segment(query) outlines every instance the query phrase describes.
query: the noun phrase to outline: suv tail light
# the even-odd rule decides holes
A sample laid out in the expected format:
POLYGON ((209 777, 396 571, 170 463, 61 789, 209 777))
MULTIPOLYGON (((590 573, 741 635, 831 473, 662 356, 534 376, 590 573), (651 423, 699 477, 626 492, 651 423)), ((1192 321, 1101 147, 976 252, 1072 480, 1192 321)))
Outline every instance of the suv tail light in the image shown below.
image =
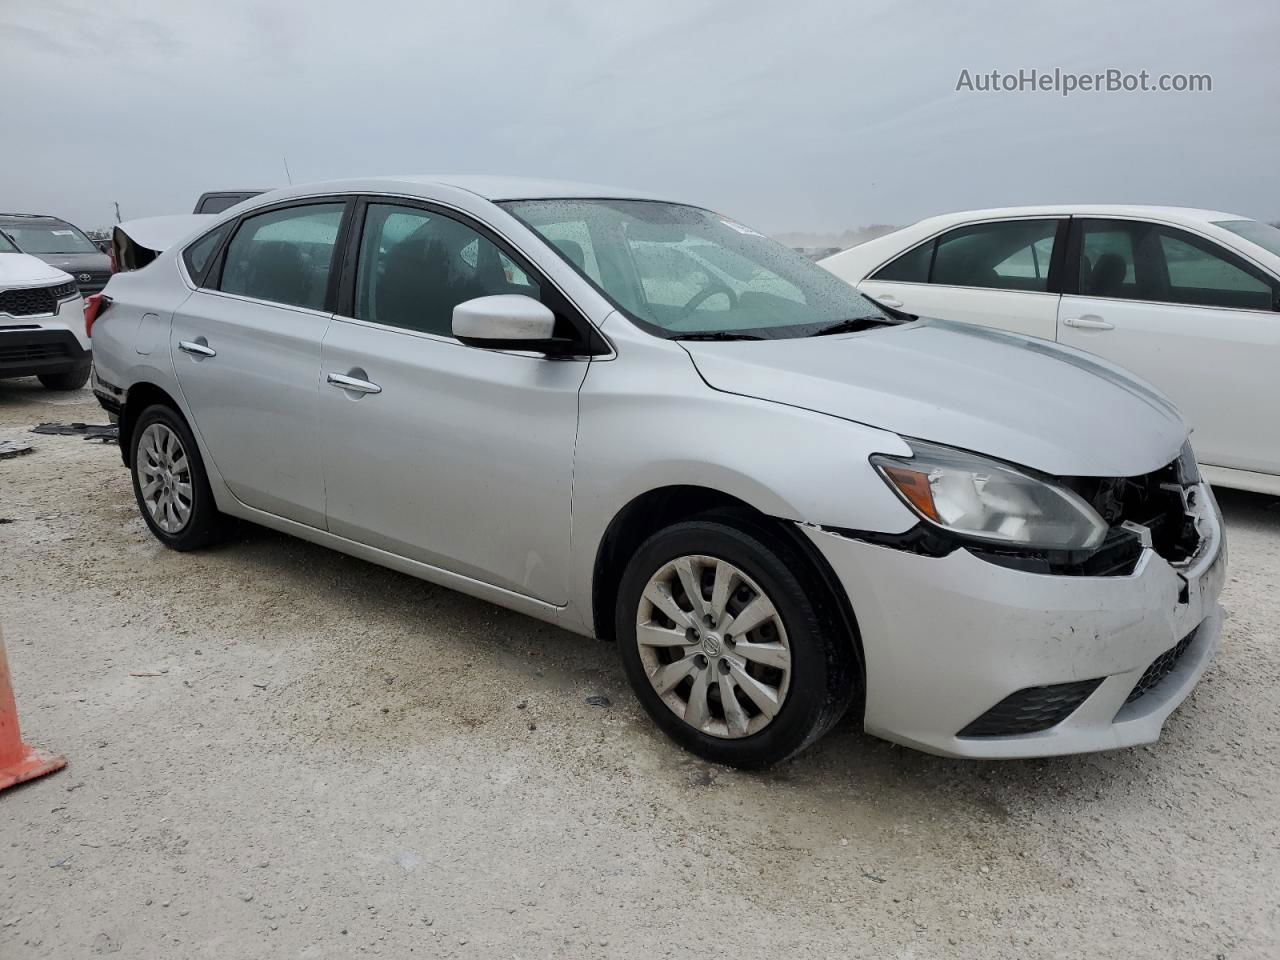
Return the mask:
POLYGON ((84 316, 86 336, 91 338, 93 325, 111 303, 111 299, 99 293, 89 296, 85 301, 84 316))

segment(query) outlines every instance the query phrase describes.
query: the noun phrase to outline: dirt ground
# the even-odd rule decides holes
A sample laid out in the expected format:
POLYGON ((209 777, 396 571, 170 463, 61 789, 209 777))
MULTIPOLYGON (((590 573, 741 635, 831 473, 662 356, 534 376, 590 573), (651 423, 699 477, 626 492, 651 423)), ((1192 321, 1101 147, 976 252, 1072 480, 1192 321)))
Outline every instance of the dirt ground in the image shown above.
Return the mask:
POLYGON ((1218 659, 1154 747, 1035 762, 963 762, 933 758, 869 738, 849 718, 813 750, 767 774, 744 774, 700 762, 660 737, 632 699, 614 650, 467 597, 259 528, 214 551, 184 555, 164 550, 143 527, 116 446, 26 432, 39 421, 106 421, 89 394, 49 395, 33 381, 0 382, 0 439, 32 439, 35 453, 0 462, 0 612, 27 740, 70 757, 68 770, 0 795, 0 957, 343 958, 365 955, 478 958, 603 957, 1094 957, 1243 958, 1280 956, 1280 500, 1223 491, 1232 562, 1224 601, 1230 614, 1218 659))

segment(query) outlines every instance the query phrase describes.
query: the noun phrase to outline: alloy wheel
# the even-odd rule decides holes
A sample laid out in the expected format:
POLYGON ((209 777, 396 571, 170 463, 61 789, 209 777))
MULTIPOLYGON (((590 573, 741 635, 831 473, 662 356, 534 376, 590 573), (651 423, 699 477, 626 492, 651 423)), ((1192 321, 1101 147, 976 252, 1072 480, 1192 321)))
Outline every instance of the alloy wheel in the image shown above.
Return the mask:
POLYGON ((692 727, 707 735, 730 739, 758 734, 774 719, 786 700, 791 673, 791 652, 785 627, 775 605, 761 587, 737 566, 721 558, 688 554, 664 564, 647 582, 637 609, 636 640, 648 680, 670 710, 692 727))
POLYGON ((139 484, 143 502, 153 522, 165 533, 176 534, 182 531, 189 521, 193 507, 193 488, 189 461, 181 440, 173 429, 163 423, 155 422, 146 427, 137 447, 139 484))

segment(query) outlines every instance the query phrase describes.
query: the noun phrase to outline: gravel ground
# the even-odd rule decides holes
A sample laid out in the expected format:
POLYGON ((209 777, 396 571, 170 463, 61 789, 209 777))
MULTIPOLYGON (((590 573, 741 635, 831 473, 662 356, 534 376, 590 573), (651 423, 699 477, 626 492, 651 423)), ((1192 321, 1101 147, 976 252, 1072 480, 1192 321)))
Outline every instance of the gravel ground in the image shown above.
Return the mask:
POLYGON ((866 737, 850 719, 799 759, 765 774, 743 774, 697 761, 657 735, 630 695, 614 650, 476 600, 259 528, 209 553, 180 555, 160 547, 140 521, 117 448, 70 437, 29 435, 37 421, 106 421, 87 392, 58 396, 22 380, 0 384, 0 439, 32 439, 35 453, 0 462, 0 610, 27 740, 70 757, 68 770, 0 795, 0 956, 67 958, 116 953, 124 957, 709 957, 1268 957, 1280 956, 1280 720, 1280 501, 1224 491, 1232 567, 1224 601, 1230 613, 1219 658, 1154 747, 1035 762, 962 762, 933 758, 866 737))

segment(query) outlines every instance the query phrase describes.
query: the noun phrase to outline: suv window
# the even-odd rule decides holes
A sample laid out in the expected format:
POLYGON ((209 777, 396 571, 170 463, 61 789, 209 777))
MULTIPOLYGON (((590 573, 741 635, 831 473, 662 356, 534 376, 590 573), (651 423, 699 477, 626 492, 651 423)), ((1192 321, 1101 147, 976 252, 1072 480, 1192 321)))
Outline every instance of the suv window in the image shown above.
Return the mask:
POLYGON ((320 310, 324 308, 335 244, 345 205, 342 201, 289 207, 245 218, 228 245, 219 290, 278 303, 320 310))
POLYGON ((445 336, 452 336, 452 311, 457 304, 479 297, 502 294, 523 294, 540 300, 540 286, 490 240, 461 222, 427 209, 390 204, 368 204, 359 250, 355 286, 354 313, 357 319, 445 336))
POLYGON ((190 244, 183 252, 182 256, 189 276, 197 286, 201 286, 212 257, 220 246, 223 239, 229 231, 234 222, 232 221, 221 225, 190 244))
POLYGON ((218 214, 243 201, 259 195, 263 191, 242 191, 240 192, 206 193, 199 198, 194 212, 198 214, 218 214))
POLYGON ((1230 252, 1208 240, 1173 227, 1139 221, 1081 220, 1076 228, 1080 234, 1079 289, 1080 295, 1239 309, 1272 310, 1276 304, 1277 284, 1230 252))
POLYGON ((69 223, 54 219, 26 220, 5 223, 4 231, 10 240, 23 252, 34 255, 61 254, 101 253, 100 249, 76 227, 69 223))
POLYGON ((979 224, 957 228, 938 238, 930 279, 932 284, 1042 292, 1047 290, 1049 266, 1057 223, 1056 219, 1020 220, 979 224))

